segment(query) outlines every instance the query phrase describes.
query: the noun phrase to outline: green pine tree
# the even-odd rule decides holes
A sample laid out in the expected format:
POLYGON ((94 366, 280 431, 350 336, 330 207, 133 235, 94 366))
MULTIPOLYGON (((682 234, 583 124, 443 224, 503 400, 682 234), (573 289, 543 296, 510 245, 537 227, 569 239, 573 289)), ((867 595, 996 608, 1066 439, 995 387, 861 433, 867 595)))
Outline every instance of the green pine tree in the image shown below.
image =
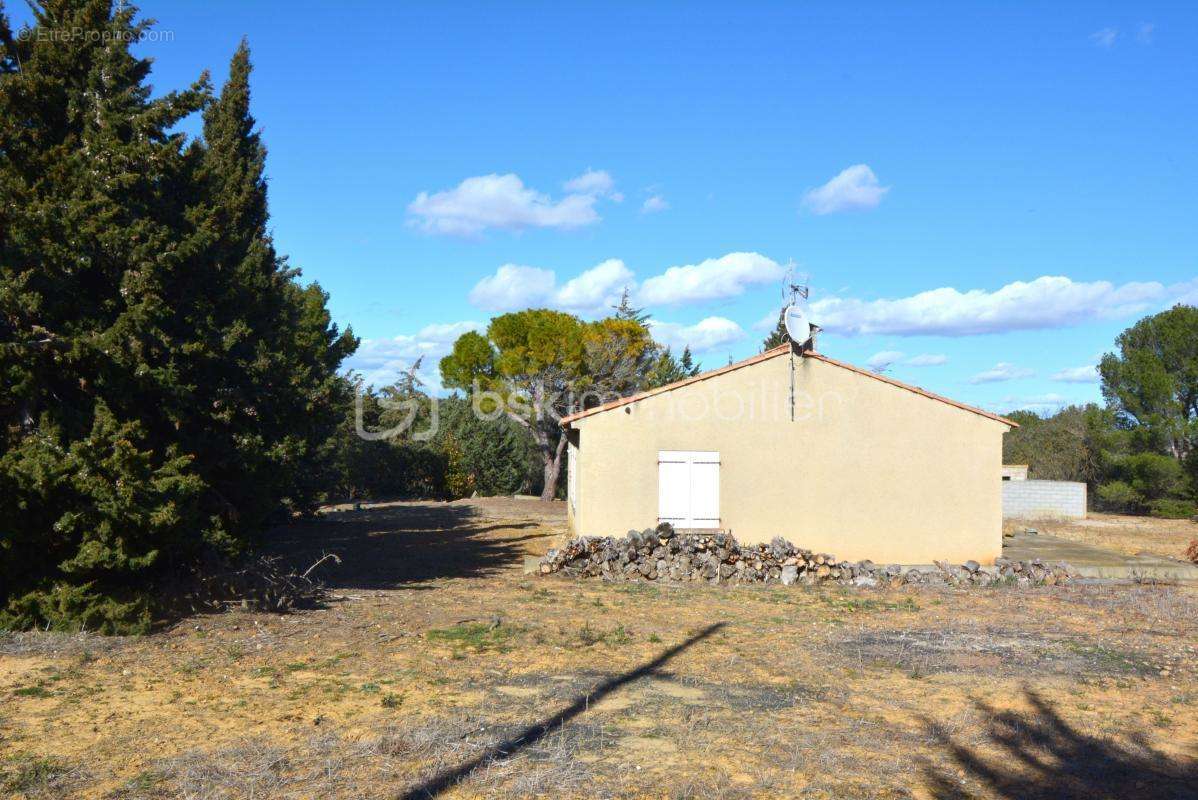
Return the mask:
POLYGON ((701 368, 695 361, 687 345, 679 358, 674 357, 670 348, 660 349, 652 368, 647 376, 643 389, 651 389, 674 383, 699 374, 701 368))
POLYGON ((620 302, 616 305, 611 307, 616 311, 613 315, 616 319, 632 321, 644 326, 651 317, 650 314, 644 312, 644 308, 637 308, 632 305, 630 297, 630 290, 625 286, 622 291, 620 302))

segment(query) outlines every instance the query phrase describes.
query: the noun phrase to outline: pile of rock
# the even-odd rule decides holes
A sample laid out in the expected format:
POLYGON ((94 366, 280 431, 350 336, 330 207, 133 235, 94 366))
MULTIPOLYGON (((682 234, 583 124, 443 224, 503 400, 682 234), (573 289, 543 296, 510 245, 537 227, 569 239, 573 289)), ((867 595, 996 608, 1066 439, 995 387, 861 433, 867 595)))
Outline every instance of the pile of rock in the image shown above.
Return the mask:
POLYGON ((724 532, 678 534, 667 522, 654 529, 631 531, 624 537, 584 537, 571 540, 559 549, 550 550, 538 565, 541 574, 559 573, 579 577, 599 577, 611 581, 730 582, 779 582, 783 584, 833 582, 863 586, 907 584, 976 585, 1007 583, 1018 585, 1053 585, 1067 582, 1076 576, 1067 564, 1047 565, 1039 560, 1025 561, 997 560, 994 566, 982 566, 972 560, 958 566, 939 561, 929 567, 905 567, 895 564, 878 566, 867 560, 855 562, 840 561, 833 556, 798 548, 778 537, 767 544, 741 544, 724 532))

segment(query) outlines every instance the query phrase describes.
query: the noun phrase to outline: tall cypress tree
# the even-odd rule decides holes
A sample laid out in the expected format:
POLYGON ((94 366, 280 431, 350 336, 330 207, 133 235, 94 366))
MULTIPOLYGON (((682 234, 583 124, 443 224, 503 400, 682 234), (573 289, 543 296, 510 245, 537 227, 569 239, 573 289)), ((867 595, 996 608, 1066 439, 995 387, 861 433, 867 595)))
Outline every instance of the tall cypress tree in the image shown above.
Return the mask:
POLYGON ((34 8, 35 30, 15 37, 0 11, 0 412, 0 626, 143 630, 152 618, 154 582, 168 570, 195 563, 204 552, 236 553, 278 503, 309 504, 336 418, 337 367, 356 342, 331 324, 321 288, 300 286, 267 237, 263 150, 248 110, 248 50, 239 49, 226 90, 206 112, 204 145, 172 130, 212 100, 206 75, 186 90, 150 100, 149 62, 128 52, 146 28, 128 7, 113 10, 109 0, 47 0, 34 8))
POLYGON ((184 91, 149 100, 148 61, 132 57, 127 46, 144 31, 129 9, 113 13, 107 1, 49 0, 34 9, 36 28, 31 35, 13 37, 5 20, 3 69, 0 73, 0 380, 0 600, 0 624, 68 624, 108 629, 145 626, 150 608, 143 594, 130 589, 139 575, 161 565, 204 525, 197 503, 204 485, 186 453, 165 435, 179 419, 173 356, 182 344, 175 336, 171 310, 198 243, 187 232, 185 203, 189 166, 181 135, 169 133, 176 123, 201 107, 207 96, 206 78, 184 91), (74 29, 101 35, 69 36, 74 29))
POLYGON ((340 421, 338 407, 345 404, 335 372, 342 360, 357 347, 350 331, 342 333, 329 320, 326 294, 315 284, 303 288, 296 283, 300 271, 289 268, 269 236, 265 168, 266 152, 250 110, 250 53, 243 40, 230 63, 229 77, 218 98, 204 113, 204 150, 198 178, 205 201, 198 210, 198 226, 210 235, 206 273, 220 297, 210 325, 219 376, 208 385, 221 393, 204 399, 219 410, 209 425, 196 425, 195 436, 210 440, 202 455, 210 464, 219 498, 238 516, 232 523, 256 529, 283 500, 297 508, 309 508, 320 488, 330 451, 326 444, 340 421), (217 447, 212 446, 212 426, 222 433, 217 447))

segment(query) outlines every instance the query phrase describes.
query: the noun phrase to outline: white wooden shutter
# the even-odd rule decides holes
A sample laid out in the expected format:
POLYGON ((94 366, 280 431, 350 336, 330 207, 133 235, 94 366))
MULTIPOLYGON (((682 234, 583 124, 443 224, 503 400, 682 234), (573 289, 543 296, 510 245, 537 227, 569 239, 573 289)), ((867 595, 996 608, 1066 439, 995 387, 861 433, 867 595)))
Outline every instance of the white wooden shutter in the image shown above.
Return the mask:
POLYGON ((716 528, 720 527, 719 508, 719 456, 718 452, 696 451, 659 451, 659 521, 669 522, 677 527, 688 528, 716 528))
POLYGON ((678 458, 679 453, 663 452, 659 454, 659 521, 669 522, 677 526, 683 526, 688 517, 690 502, 690 486, 689 463, 685 458, 678 458))
POLYGON ((697 453, 691 463, 690 477, 691 487, 690 527, 701 528, 720 528, 719 495, 719 453, 697 453))

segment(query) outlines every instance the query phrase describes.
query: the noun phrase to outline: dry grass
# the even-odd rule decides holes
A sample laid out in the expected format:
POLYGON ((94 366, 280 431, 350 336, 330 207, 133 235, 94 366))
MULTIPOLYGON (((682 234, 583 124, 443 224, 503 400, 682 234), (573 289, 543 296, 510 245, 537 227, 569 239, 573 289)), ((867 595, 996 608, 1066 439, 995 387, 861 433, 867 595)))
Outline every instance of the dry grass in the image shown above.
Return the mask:
POLYGON ((324 549, 336 550, 345 562, 328 576, 339 599, 328 608, 279 616, 241 612, 192 618, 148 638, 111 641, 29 634, 0 641, 0 796, 107 800, 460 797, 862 798, 1015 797, 972 767, 1023 745, 997 737, 994 721, 1006 713, 1052 723, 1061 741, 1094 741, 1078 758, 1131 764, 1166 782, 1190 769, 1198 740, 1198 593, 1185 587, 1091 586, 958 590, 909 588, 877 590, 611 584, 525 577, 519 568, 524 554, 542 552, 562 530, 551 509, 507 505, 408 504, 341 512, 278 533, 280 548, 302 562, 324 549))
POLYGON ((1045 519, 1033 520, 1009 520, 1003 525, 1006 532, 1032 527, 1043 533, 1132 555, 1144 552, 1176 559, 1184 559, 1187 545, 1198 536, 1198 524, 1187 519, 1175 520, 1090 512, 1086 519, 1078 520, 1045 519))

